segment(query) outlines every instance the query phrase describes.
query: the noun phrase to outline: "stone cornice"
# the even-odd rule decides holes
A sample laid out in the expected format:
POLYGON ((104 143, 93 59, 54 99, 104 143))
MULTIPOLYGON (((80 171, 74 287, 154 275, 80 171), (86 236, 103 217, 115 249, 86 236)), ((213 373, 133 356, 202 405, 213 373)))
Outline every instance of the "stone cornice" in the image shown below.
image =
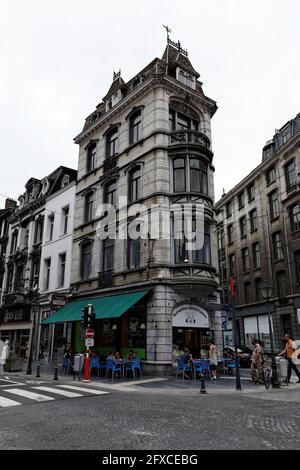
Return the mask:
POLYGON ((171 77, 164 74, 153 74, 149 79, 144 82, 136 89, 123 99, 110 110, 100 117, 99 120, 83 131, 74 138, 75 143, 80 144, 84 143, 87 140, 98 130, 106 126, 137 101, 155 88, 163 86, 180 98, 187 100, 187 99, 196 106, 209 113, 211 118, 217 110, 217 106, 215 101, 201 94, 195 90, 186 87, 176 80, 171 77))

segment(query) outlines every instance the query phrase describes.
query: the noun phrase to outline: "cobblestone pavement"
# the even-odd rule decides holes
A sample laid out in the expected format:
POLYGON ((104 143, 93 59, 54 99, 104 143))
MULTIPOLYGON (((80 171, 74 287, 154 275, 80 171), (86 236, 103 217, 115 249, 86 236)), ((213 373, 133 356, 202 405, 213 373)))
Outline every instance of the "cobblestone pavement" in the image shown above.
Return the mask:
MULTIPOLYGON (((220 380, 218 384, 208 384, 208 394, 199 394, 199 383, 187 383, 175 378, 165 381, 130 383, 111 383, 99 381, 91 383, 93 387, 107 390, 110 386, 110 393, 104 396, 86 396, 69 400, 57 400, 32 406, 12 407, 1 411, 0 449, 95 449, 114 450, 143 449, 147 450, 218 449, 300 449, 300 385, 293 385, 287 389, 265 391, 263 387, 254 387, 250 384, 241 392, 235 391, 233 379, 220 380)), ((91 386, 76 382, 76 386, 83 387, 91 386)))

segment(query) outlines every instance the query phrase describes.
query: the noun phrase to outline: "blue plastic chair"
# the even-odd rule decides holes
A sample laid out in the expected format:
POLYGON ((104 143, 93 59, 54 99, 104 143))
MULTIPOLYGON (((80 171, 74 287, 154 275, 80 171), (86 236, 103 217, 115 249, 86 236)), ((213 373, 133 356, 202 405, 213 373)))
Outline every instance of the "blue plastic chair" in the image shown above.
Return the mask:
POLYGON ((186 363, 183 363, 183 370, 182 377, 184 381, 185 377, 185 373, 187 372, 190 372, 191 374, 191 378, 193 378, 194 374, 194 367, 192 363, 192 366, 190 362, 186 363))
POLYGON ((111 371, 111 374, 112 382, 115 375, 116 374, 120 374, 120 377, 123 376, 121 364, 120 363, 116 363, 114 359, 111 357, 107 357, 106 360, 106 365, 105 380, 111 371))
POLYGON ((131 361, 126 362, 125 366, 126 368, 126 377, 128 377, 128 372, 132 372, 134 380, 135 378, 136 371, 139 371, 140 377, 142 380, 141 362, 140 358, 136 358, 131 361))
MULTIPOLYGON (((235 359, 228 359, 227 361, 226 359, 226 364, 227 372, 231 371, 231 374, 233 370, 236 369, 236 363, 235 359)), ((240 368, 240 361, 238 357, 238 365, 240 368)))
POLYGON ((63 370, 63 374, 65 375, 70 372, 71 372, 72 364, 70 360, 71 359, 67 359, 69 358, 64 357, 62 363, 63 370))
POLYGON ((208 372, 210 376, 210 368, 209 363, 208 361, 200 360, 196 360, 198 361, 194 361, 194 378, 196 379, 197 374, 203 374, 203 376, 205 372, 208 372))
POLYGON ((96 357, 91 357, 90 360, 90 370, 95 369, 99 370, 98 371, 98 377, 100 372, 101 366, 100 359, 97 355, 96 357))
POLYGON ((176 368, 176 378, 177 378, 179 373, 182 373, 182 375, 184 375, 183 372, 184 368, 184 360, 183 356, 177 356, 176 359, 177 363, 176 368))

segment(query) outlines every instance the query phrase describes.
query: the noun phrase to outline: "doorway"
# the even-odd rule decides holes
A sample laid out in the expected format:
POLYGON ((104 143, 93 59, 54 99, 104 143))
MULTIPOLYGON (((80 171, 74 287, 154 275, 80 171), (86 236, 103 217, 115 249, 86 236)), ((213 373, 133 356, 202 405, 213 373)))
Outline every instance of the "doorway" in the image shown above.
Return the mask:
POLYGON ((208 344, 210 339, 213 339, 214 335, 212 330, 201 328, 181 328, 173 327, 173 344, 179 346, 179 350, 183 351, 185 347, 189 348, 193 358, 200 358, 208 349, 208 344))

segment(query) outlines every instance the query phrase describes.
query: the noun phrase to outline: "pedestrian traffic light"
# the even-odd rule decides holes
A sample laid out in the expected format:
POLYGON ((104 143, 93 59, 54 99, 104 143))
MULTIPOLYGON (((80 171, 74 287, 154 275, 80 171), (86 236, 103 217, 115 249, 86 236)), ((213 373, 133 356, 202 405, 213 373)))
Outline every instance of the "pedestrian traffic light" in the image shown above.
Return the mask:
POLYGON ((94 328, 96 320, 96 315, 92 306, 89 317, 90 325, 93 329, 94 328))
POLYGON ((84 327, 87 327, 88 326, 89 316, 88 308, 87 306, 83 308, 82 309, 82 313, 83 311, 82 318, 82 323, 84 327))

